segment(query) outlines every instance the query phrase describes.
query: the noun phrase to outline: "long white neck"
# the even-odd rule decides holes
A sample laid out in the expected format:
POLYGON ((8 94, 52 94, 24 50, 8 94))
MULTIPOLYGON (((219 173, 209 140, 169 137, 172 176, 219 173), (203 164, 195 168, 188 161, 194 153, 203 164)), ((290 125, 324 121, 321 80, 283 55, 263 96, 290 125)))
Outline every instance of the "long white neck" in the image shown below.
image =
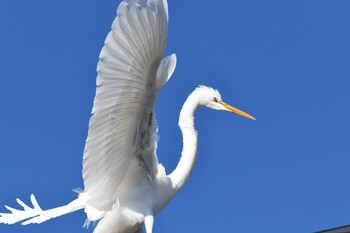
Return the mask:
POLYGON ((183 145, 182 154, 179 162, 177 166, 173 172, 169 176, 177 191, 181 189, 184 185, 188 179, 192 171, 197 155, 197 144, 198 142, 197 133, 194 127, 194 114, 196 110, 199 106, 199 97, 196 92, 192 92, 184 104, 181 110, 179 118, 179 126, 182 132, 183 140, 183 145))

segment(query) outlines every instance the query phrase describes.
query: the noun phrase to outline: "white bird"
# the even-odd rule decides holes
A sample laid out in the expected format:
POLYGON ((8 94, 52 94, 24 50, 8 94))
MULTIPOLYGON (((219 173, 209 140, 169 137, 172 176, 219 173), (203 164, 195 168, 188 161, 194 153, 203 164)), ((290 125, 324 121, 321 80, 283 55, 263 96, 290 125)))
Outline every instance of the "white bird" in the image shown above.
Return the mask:
POLYGON ((93 233, 136 233, 143 232, 143 224, 147 233, 152 233, 154 216, 161 211, 178 191, 183 187, 190 175, 197 156, 197 133, 194 127, 194 114, 197 108, 203 106, 218 110, 222 110, 232 112, 254 120, 254 117, 223 102, 218 91, 208 87, 200 86, 191 93, 181 109, 179 123, 183 138, 183 148, 180 160, 175 170, 167 175, 162 165, 158 161, 156 153, 157 145, 157 124, 154 112, 154 106, 158 92, 169 79, 176 66, 176 54, 163 58, 168 30, 168 8, 166 0, 123 0, 117 10, 117 15, 112 25, 112 30, 108 35, 99 57, 96 95, 94 101, 83 158, 83 168, 84 190, 79 193, 78 198, 67 205, 47 210, 42 210, 33 195, 31 195, 32 208, 17 199, 23 210, 19 210, 5 206, 11 213, 0 213, 0 223, 11 224, 25 220, 22 224, 41 223, 45 221, 83 208, 87 215, 86 226, 91 221, 99 221, 93 233))

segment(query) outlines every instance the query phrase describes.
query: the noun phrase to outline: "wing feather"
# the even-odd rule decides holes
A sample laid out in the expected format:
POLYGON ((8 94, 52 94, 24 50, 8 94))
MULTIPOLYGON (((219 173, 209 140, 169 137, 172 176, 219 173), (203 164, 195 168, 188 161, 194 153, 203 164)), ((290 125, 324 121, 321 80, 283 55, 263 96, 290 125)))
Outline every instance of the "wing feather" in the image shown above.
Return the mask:
MULTIPOLYGON (((138 164, 131 161, 139 159, 136 154, 141 124, 142 119, 149 116, 149 107, 153 112, 153 105, 158 91, 157 74, 164 53, 167 35, 168 13, 166 1, 160 0, 124 0, 117 9, 117 16, 113 22, 111 32, 108 34, 100 54, 97 69, 98 74, 96 82, 97 87, 91 116, 89 124, 89 130, 84 151, 83 172, 85 191, 89 196, 88 204, 101 211, 109 211, 116 200, 116 194, 128 171, 130 164, 138 164)), ((149 172, 156 173, 158 164, 155 152, 141 154, 149 172)), ((157 143, 153 135, 150 143, 157 143)), ((156 134, 156 129, 153 129, 152 134, 156 134)), ((151 148, 157 148, 154 144, 151 148)))

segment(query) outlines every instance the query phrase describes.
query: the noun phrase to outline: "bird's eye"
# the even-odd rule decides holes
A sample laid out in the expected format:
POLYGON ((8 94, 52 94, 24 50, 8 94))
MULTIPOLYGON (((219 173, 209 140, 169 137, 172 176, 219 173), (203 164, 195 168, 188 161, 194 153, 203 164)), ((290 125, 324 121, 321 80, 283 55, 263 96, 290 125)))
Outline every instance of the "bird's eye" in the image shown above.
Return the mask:
POLYGON ((218 100, 215 96, 213 99, 214 102, 218 102, 218 100))

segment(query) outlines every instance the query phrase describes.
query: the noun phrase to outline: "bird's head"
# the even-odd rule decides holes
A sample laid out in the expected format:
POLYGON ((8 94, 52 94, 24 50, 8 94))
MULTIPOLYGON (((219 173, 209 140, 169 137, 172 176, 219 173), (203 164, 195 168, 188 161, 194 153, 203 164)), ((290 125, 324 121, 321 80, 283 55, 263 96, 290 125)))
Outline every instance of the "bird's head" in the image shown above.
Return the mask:
POLYGON ((222 110, 231 112, 245 117, 254 120, 256 119, 252 116, 222 101, 221 95, 220 94, 218 90, 209 87, 203 86, 199 86, 195 91, 199 96, 199 104, 215 110, 222 110))

